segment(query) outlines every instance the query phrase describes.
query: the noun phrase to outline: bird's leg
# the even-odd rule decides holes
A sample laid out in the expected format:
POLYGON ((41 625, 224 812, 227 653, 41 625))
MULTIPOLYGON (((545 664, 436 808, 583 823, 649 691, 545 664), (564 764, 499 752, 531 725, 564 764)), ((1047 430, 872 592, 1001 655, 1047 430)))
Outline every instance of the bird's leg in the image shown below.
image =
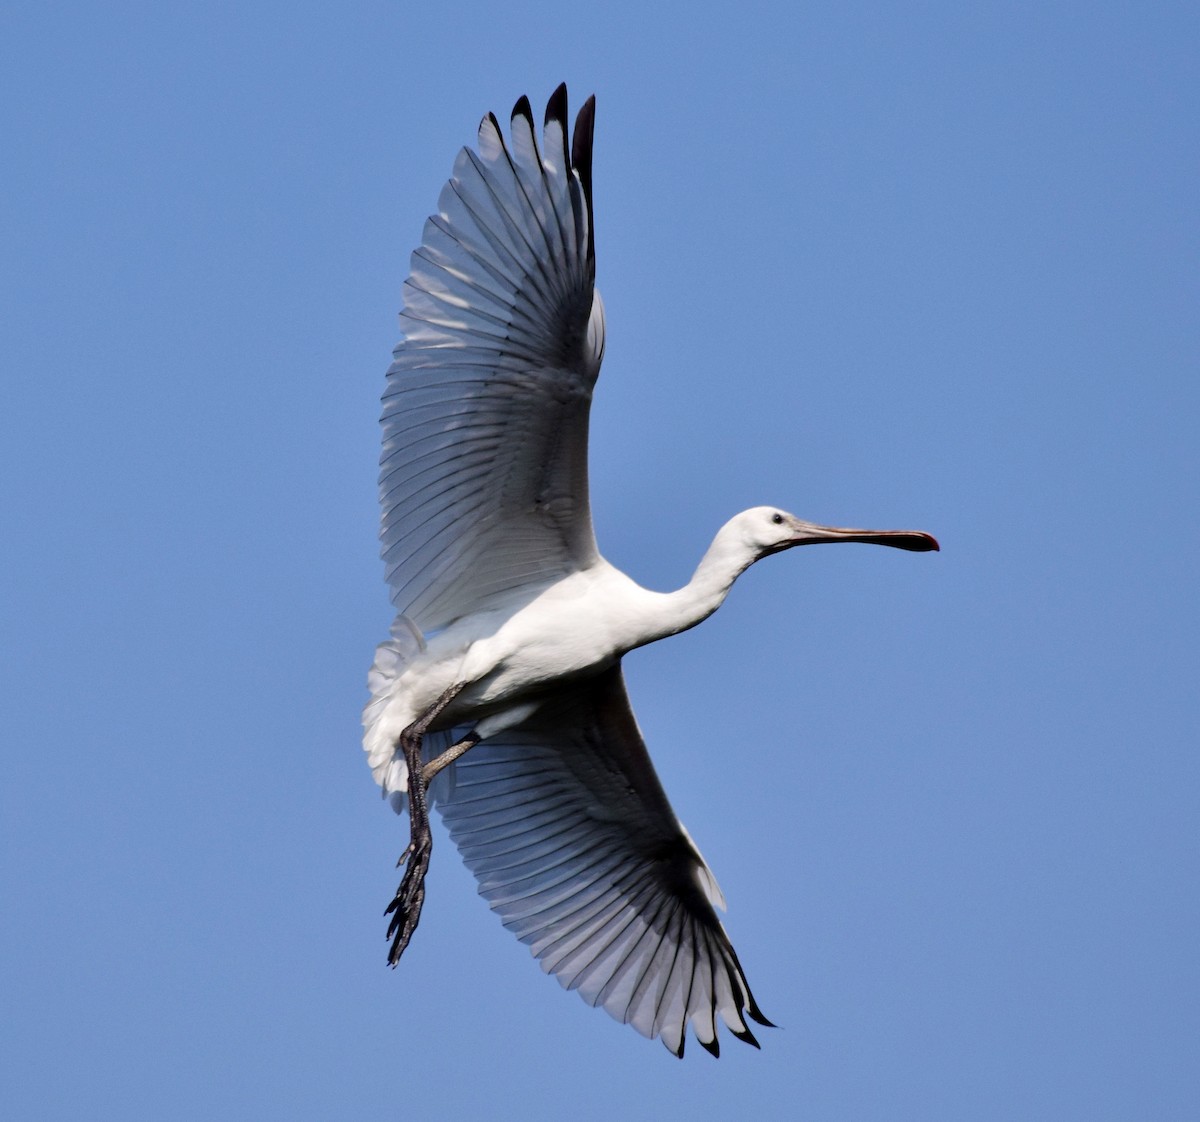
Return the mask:
MULTIPOLYGON (((427 802, 427 786, 430 778, 446 764, 439 762, 461 746, 455 744, 430 765, 437 765, 428 777, 422 763, 421 752, 423 737, 437 718, 463 688, 461 684, 446 690, 421 717, 402 732, 398 743, 404 753, 408 772, 408 808, 410 819, 410 842, 397 864, 406 865, 402 880, 393 899, 385 911, 385 915, 392 915, 386 935, 392 942, 388 957, 389 965, 396 966, 418 924, 425 894, 424 882, 429 863, 432 845, 427 802)), ((467 744, 453 758, 467 750, 472 744, 467 744)))
POLYGON ((422 779, 427 786, 439 772, 459 758, 480 742, 481 738, 478 733, 473 731, 461 740, 452 745, 424 766, 422 770, 422 779))

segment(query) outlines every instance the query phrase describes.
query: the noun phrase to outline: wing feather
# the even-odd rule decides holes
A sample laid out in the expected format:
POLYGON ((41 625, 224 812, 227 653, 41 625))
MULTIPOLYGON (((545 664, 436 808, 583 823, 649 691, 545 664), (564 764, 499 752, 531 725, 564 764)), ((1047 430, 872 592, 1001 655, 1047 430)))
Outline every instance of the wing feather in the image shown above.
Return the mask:
POLYGON ((718 1019, 741 1039, 755 1044, 746 1017, 766 1025, 712 902, 721 898, 713 876, 673 812, 651 764, 630 709, 619 666, 601 675, 563 688, 522 724, 478 745, 454 764, 453 782, 440 790, 438 804, 452 836, 490 906, 560 984, 681 1056, 688 1024, 702 1046, 716 1055, 718 1019))
POLYGON ((508 143, 494 115, 483 118, 476 151, 462 150, 411 260, 400 321, 405 338, 396 349, 383 399, 383 443, 380 478, 382 554, 395 608, 427 632, 469 613, 530 598, 546 585, 597 560, 588 501, 586 446, 591 395, 604 347, 603 309, 596 293, 590 191, 592 101, 587 102, 576 124, 576 150, 567 156, 565 87, 550 98, 540 148, 527 100, 514 109, 508 143))

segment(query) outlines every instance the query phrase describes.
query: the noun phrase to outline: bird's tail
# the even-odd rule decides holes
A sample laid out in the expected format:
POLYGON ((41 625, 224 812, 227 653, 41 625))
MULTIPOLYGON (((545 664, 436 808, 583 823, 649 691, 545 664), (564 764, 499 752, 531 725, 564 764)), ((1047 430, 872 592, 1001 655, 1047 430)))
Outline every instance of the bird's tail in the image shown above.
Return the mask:
POLYGON ((390 628, 391 638, 377 647, 373 664, 368 674, 367 683, 371 696, 362 713, 362 723, 364 731, 363 746, 374 777, 386 797, 397 791, 403 793, 407 786, 407 770, 403 756, 395 750, 400 728, 394 727, 397 721, 389 716, 389 704, 395 699, 394 687, 409 663, 425 649, 425 639, 415 624, 404 615, 398 615, 390 628))
MULTIPOLYGON (((371 696, 362 713, 362 723, 364 730, 363 747, 376 782, 397 813, 405 811, 407 797, 408 771, 404 755, 398 748, 399 735, 416 714, 407 713, 403 704, 397 704, 396 684, 410 663, 426 649, 425 636, 407 616, 399 615, 390 627, 391 638, 378 646, 367 681, 371 696)), ((449 742, 449 733, 426 733, 422 752, 427 759, 437 755, 449 742)), ((452 765, 437 776, 431 788, 431 799, 452 779, 446 774, 454 770, 452 765)))

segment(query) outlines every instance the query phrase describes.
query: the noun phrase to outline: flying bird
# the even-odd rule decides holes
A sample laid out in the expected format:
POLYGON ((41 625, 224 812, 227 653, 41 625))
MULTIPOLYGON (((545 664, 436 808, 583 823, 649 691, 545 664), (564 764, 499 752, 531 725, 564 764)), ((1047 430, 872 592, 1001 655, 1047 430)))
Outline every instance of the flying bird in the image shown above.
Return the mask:
POLYGON ((587 458, 589 407, 606 345, 604 307, 595 286, 592 180, 594 97, 582 105, 569 140, 566 87, 560 85, 547 104, 540 144, 528 99, 516 102, 507 136, 491 113, 481 121, 476 150, 462 149, 412 259, 401 316, 403 335, 386 378, 380 481, 382 554, 397 618, 370 671, 363 744, 376 780, 411 822, 403 879, 389 908, 390 963, 396 965, 419 920, 432 842, 427 808, 435 804, 490 907, 561 984, 682 1057, 688 1025, 704 1049, 719 1054, 718 1023, 757 1047, 748 1019, 767 1026, 715 907, 726 907, 716 879, 669 803, 635 721, 620 667, 624 653, 697 625, 720 606, 736 578, 756 560, 798 545, 863 541, 913 551, 939 549, 927 533, 827 527, 804 521, 772 505, 745 510, 720 528, 687 586, 669 594, 646 590, 604 560, 597 548, 589 509, 587 458))

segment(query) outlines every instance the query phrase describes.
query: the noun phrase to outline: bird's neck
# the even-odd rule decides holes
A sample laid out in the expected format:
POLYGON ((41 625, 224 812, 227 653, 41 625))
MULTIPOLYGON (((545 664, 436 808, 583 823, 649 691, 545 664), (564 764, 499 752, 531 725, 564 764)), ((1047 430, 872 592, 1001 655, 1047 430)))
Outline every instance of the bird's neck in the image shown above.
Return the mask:
POLYGON ((690 629, 714 613, 723 602, 736 579, 756 558, 744 546, 719 533, 698 565, 692 578, 684 587, 674 592, 655 595, 653 631, 644 641, 649 642, 690 629))

